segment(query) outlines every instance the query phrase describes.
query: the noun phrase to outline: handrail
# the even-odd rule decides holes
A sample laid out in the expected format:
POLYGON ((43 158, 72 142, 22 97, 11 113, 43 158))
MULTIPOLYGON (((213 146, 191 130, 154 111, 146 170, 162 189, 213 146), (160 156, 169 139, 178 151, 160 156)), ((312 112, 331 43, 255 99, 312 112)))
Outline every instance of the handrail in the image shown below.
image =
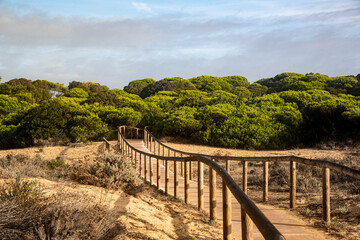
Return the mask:
POLYGON ((323 221, 329 223, 331 219, 330 216, 330 170, 332 170, 347 175, 360 181, 360 170, 355 169, 325 160, 310 159, 294 156, 285 156, 263 157, 249 157, 217 156, 213 156, 202 154, 183 152, 169 147, 162 143, 148 131, 148 127, 144 127, 144 140, 146 141, 145 135, 149 135, 150 143, 153 139, 158 144, 172 151, 182 154, 187 154, 193 156, 203 156, 211 159, 224 160, 230 161, 228 160, 242 161, 244 165, 243 176, 245 182, 247 178, 246 171, 247 162, 263 162, 264 169, 263 172, 263 201, 268 201, 268 163, 270 162, 283 161, 290 162, 290 208, 296 208, 296 163, 319 167, 322 168, 322 191, 323 221))
MULTIPOLYGON (((228 188, 240 204, 241 204, 242 208, 247 214, 258 228, 261 233, 265 239, 272 240, 285 240, 285 238, 277 229, 267 218, 245 193, 235 182, 231 176, 218 164, 206 155, 195 154, 188 157, 175 157, 163 156, 144 152, 139 150, 135 148, 130 144, 128 143, 120 129, 127 127, 122 125, 118 130, 119 139, 120 147, 124 148, 124 145, 131 150, 149 157, 158 159, 163 160, 176 161, 180 161, 185 163, 193 161, 198 161, 203 163, 207 165, 217 173, 219 174, 227 188, 228 188)), ((181 152, 185 154, 190 154, 185 152, 181 152)), ((223 239, 227 239, 225 235, 223 239)))
POLYGON ((152 133, 147 130, 148 126, 143 129, 145 130, 157 143, 171 150, 178 153, 187 154, 195 156, 203 156, 214 159, 221 160, 233 160, 253 162, 264 161, 274 162, 281 161, 292 161, 304 164, 318 167, 323 168, 328 168, 335 171, 342 173, 360 180, 360 170, 358 170, 345 166, 339 164, 324 160, 310 159, 294 156, 293 155, 289 156, 284 156, 262 157, 248 157, 226 156, 215 156, 203 154, 185 152, 177 150, 166 145, 160 142, 152 133))

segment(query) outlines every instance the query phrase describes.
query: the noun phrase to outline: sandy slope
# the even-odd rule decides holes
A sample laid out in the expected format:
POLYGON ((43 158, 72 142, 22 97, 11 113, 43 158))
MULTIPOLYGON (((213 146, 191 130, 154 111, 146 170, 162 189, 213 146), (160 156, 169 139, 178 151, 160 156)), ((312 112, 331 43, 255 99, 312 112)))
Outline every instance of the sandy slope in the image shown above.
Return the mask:
MULTIPOLYGON (((128 194, 120 191, 109 191, 103 188, 92 186, 79 184, 69 180, 61 180, 51 181, 47 179, 39 178, 34 178, 45 188, 48 195, 56 193, 75 194, 80 197, 79 201, 91 199, 91 202, 101 204, 109 210, 110 222, 117 222, 114 226, 106 230, 111 238, 120 240, 135 239, 212 239, 222 239, 221 225, 212 225, 207 222, 206 213, 197 211, 194 207, 184 204, 175 199, 171 199, 153 188, 148 186, 144 186, 144 190, 133 195, 128 194)), ((74 162, 83 159, 85 155, 89 158, 94 158, 97 154, 103 154, 104 144, 101 142, 98 143, 84 144, 76 144, 69 146, 35 147, 23 149, 4 150, 0 151, 0 157, 5 157, 9 154, 23 154, 32 157, 39 155, 45 160, 50 160, 60 157, 70 164, 74 162)), ((5 180, 0 178, 0 183, 5 180)))

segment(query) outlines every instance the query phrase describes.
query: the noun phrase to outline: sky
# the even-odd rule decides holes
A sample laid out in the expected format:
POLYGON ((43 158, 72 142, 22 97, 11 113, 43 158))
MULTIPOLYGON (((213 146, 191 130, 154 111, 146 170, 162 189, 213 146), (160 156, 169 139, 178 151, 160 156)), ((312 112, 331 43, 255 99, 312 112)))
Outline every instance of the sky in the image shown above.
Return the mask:
POLYGON ((310 73, 319 73, 335 76, 356 75, 360 73, 360 0, 195 0, 156 0, 152 1, 102 0, 0 0, 0 74, 3 82, 16 78, 24 77, 33 80, 41 79, 62 83, 66 86, 71 81, 90 81, 121 89, 134 79, 152 78, 158 80, 168 77, 182 77, 186 79, 202 75, 220 76, 239 75, 244 76, 251 82, 285 72, 310 73))

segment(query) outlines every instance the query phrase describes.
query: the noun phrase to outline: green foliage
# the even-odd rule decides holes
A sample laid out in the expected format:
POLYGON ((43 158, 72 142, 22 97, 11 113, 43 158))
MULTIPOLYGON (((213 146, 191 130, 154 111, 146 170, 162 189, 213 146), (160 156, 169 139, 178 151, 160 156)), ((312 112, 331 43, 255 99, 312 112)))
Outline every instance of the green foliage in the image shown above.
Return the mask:
POLYGON ((13 181, 4 185, 0 187, 0 199, 3 200, 3 199, 14 200, 20 203, 25 207, 29 207, 45 199, 44 196, 45 193, 43 188, 38 185, 40 184, 36 181, 33 181, 21 180, 20 177, 16 177, 15 181, 13 181))
MULTIPOLYGON (((200 76, 193 78, 189 79, 191 83, 195 85, 196 88, 202 91, 211 92, 217 90, 219 90, 230 91, 232 87, 233 87, 231 83, 230 83, 225 79, 220 77, 206 76, 200 76)), ((236 81, 235 80, 231 82, 235 82, 233 83, 236 84, 236 81)))
POLYGON ((72 169, 72 178, 83 184, 88 184, 115 190, 119 189, 123 189, 126 191, 130 191, 135 189, 142 185, 142 181, 138 176, 136 171, 132 165, 130 161, 122 156, 116 155, 106 155, 97 157, 95 161, 93 162, 88 159, 81 162, 72 169))
POLYGON ((245 77, 239 76, 216 77, 212 76, 200 76, 187 80, 179 77, 163 79, 157 82, 152 79, 143 79, 131 81, 124 89, 111 89, 94 82, 71 82, 67 88, 60 84, 42 80, 33 81, 21 78, 0 84, 0 148, 24 147, 33 145, 35 139, 47 139, 67 141, 93 141, 105 136, 109 139, 116 138, 118 125, 142 126, 151 125, 151 131, 158 136, 181 136, 208 144, 228 147, 264 149, 269 148, 279 149, 293 147, 300 143, 310 145, 325 140, 360 140, 360 98, 360 85, 359 81, 360 75, 332 77, 326 75, 310 73, 306 75, 286 72, 270 78, 266 78, 250 84, 245 77))
POLYGON ((81 88, 72 88, 66 91, 64 96, 68 97, 79 98, 87 98, 89 95, 86 91, 81 88))
POLYGON ((143 89, 150 84, 157 82, 154 79, 150 78, 144 78, 146 79, 141 79, 132 81, 126 86, 124 87, 124 91, 128 92, 129 93, 140 95, 143 89))
POLYGON ((248 88, 251 93, 251 96, 254 97, 259 97, 267 93, 268 89, 268 87, 267 86, 261 85, 258 83, 254 83, 252 84, 251 84, 248 88))
POLYGON ((194 134, 201 129, 202 125, 200 121, 196 119, 195 118, 195 114, 197 113, 197 109, 193 107, 190 107, 184 106, 179 108, 178 108, 169 112, 165 114, 163 133, 166 135, 173 136, 190 136, 194 134))
POLYGON ((176 78, 166 78, 151 84, 147 85, 141 92, 140 97, 144 98, 148 97, 160 91, 173 91, 178 92, 182 90, 194 90, 197 88, 188 80, 186 80, 179 77, 174 77, 176 78))

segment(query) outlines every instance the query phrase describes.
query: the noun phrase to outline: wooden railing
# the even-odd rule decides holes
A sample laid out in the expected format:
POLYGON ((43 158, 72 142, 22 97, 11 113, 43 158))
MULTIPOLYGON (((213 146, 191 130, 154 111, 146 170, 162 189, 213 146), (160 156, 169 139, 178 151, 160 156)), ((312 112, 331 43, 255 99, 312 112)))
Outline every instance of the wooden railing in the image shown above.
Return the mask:
MULTIPOLYGON (((189 203, 189 181, 192 176, 192 162, 198 162, 198 208, 203 210, 204 204, 203 190, 204 172, 203 164, 209 165, 210 219, 216 218, 216 174, 219 174, 223 182, 223 225, 224 239, 231 239, 231 210, 230 191, 241 205, 242 209, 241 213, 242 233, 243 239, 251 239, 251 231, 252 227, 249 218, 254 222, 265 239, 285 239, 256 206, 247 196, 247 170, 248 162, 263 162, 263 200, 268 201, 268 162, 290 162, 290 208, 296 208, 296 168, 298 163, 322 168, 322 193, 323 221, 329 223, 330 221, 330 170, 336 171, 360 180, 360 171, 338 164, 327 161, 309 159, 293 156, 267 157, 243 157, 221 156, 213 156, 202 154, 191 153, 177 150, 167 146, 159 141, 149 132, 146 126, 144 130, 137 128, 122 126, 119 129, 119 145, 123 154, 127 155, 136 162, 138 153, 140 161, 153 158, 157 159, 157 167, 159 170, 159 159, 165 161, 165 193, 169 195, 169 166, 168 161, 174 161, 174 196, 178 196, 178 161, 180 164, 180 171, 185 180, 185 202, 189 203), (243 165, 243 172, 242 191, 229 174, 230 164, 230 160, 235 161, 241 161, 243 165), (137 133, 137 138, 143 138, 144 144, 153 154, 142 152, 129 145, 124 136, 132 131, 137 133), (226 170, 220 167, 214 160, 222 160, 226 161, 226 170)), ((153 179, 152 164, 150 164, 150 177, 149 181, 153 185, 153 179)), ((145 164, 144 174, 146 182, 148 171, 145 164)), ((158 189, 160 189, 159 182, 160 176, 156 176, 158 189)), ((139 171, 142 171, 141 166, 139 171)))
POLYGON ((360 180, 360 171, 355 169, 331 162, 322 160, 304 158, 293 156, 264 157, 243 157, 221 156, 213 156, 201 154, 183 152, 166 146, 157 139, 148 131, 148 127, 145 127, 144 132, 144 141, 148 141, 151 147, 151 141, 153 145, 158 144, 158 145, 180 154, 184 154, 199 155, 213 159, 230 161, 228 160, 241 161, 243 164, 243 179, 244 191, 247 192, 246 186, 247 180, 247 162, 263 162, 263 201, 268 201, 268 162, 290 162, 290 208, 292 209, 296 208, 296 171, 297 167, 295 163, 299 163, 311 166, 322 168, 322 206, 323 210, 322 218, 324 222, 329 223, 331 222, 330 213, 330 170, 332 170, 347 175, 356 179, 360 180))
POLYGON ((210 174, 209 184, 210 198, 210 219, 214 219, 217 217, 216 210, 216 173, 221 177, 223 185, 223 231, 224 239, 232 239, 231 206, 231 192, 242 208, 242 231, 243 239, 251 239, 251 221, 255 224, 265 239, 278 240, 284 240, 285 238, 267 218, 255 204, 250 200, 246 194, 234 181, 227 171, 209 157, 197 154, 192 154, 176 151, 163 145, 162 153, 159 144, 157 150, 153 142, 159 142, 145 129, 143 133, 144 141, 147 147, 157 153, 154 154, 141 151, 130 145, 124 136, 130 131, 136 130, 139 134, 140 129, 132 127, 120 126, 118 133, 119 138, 118 141, 122 154, 126 156, 139 166, 144 162, 144 169, 139 168, 140 173, 144 170, 144 180, 147 181, 148 171, 146 161, 150 161, 149 168, 149 183, 153 184, 152 158, 157 160, 157 167, 156 186, 160 190, 160 167, 159 160, 165 160, 165 193, 169 195, 169 161, 174 162, 174 197, 178 197, 178 172, 177 168, 178 162, 183 163, 184 167, 183 171, 184 177, 184 191, 185 195, 184 199, 185 203, 189 203, 190 199, 189 189, 190 173, 190 162, 198 162, 198 208, 203 210, 204 204, 204 169, 203 164, 209 165, 210 174), (165 156, 165 148, 167 148, 167 156, 165 156))

